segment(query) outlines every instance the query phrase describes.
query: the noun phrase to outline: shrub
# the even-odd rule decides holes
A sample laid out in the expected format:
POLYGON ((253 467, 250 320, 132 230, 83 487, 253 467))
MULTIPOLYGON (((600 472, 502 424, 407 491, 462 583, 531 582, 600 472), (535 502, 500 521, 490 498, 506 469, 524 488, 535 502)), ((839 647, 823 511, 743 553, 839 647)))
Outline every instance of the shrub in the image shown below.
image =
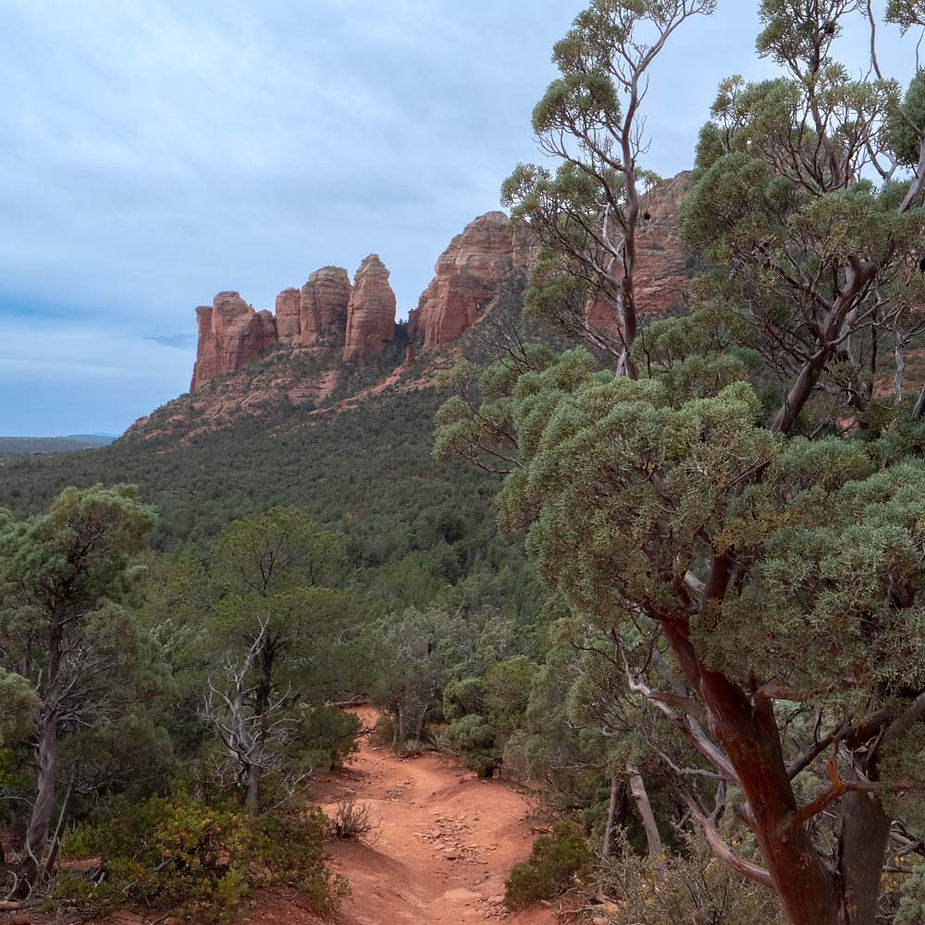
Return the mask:
POLYGON ((633 925, 642 921, 650 925, 753 925, 757 923, 772 925, 784 922, 777 899, 772 891, 742 877, 714 856, 704 840, 688 834, 682 838, 684 852, 653 860, 634 853, 627 842, 619 845, 617 854, 603 861, 599 869, 599 891, 613 899, 613 911, 607 914, 612 925, 633 925))
POLYGON ((459 755, 466 767, 477 772, 480 777, 491 777, 498 763, 493 730, 482 716, 475 714, 469 714, 456 720, 447 728, 446 737, 454 752, 459 755))
POLYGON ((390 748, 394 746, 397 738, 396 725, 394 718, 384 713, 381 713, 368 739, 372 745, 385 748, 390 748))
POLYGON ((330 832, 334 838, 361 840, 376 828, 376 824, 372 820, 368 806, 348 798, 339 802, 330 821, 330 832))
POLYGON ((566 820, 555 824, 550 835, 538 838, 533 846, 530 859, 515 866, 506 882, 505 905, 512 910, 522 909, 539 900, 555 898, 573 885, 576 876, 590 869, 592 856, 584 838, 574 825, 566 820))
POLYGON ((346 883, 327 872, 322 844, 327 822, 317 808, 297 818, 284 819, 267 816, 251 819, 238 810, 217 809, 184 796, 170 799, 154 798, 126 809, 118 815, 79 825, 62 842, 62 856, 72 859, 99 857, 102 876, 91 882, 65 872, 59 876, 53 898, 74 901, 80 909, 96 912, 128 903, 153 909, 168 910, 210 922, 226 922, 235 917, 253 888, 277 882, 289 884, 303 891, 319 913, 331 912, 346 893, 346 883))

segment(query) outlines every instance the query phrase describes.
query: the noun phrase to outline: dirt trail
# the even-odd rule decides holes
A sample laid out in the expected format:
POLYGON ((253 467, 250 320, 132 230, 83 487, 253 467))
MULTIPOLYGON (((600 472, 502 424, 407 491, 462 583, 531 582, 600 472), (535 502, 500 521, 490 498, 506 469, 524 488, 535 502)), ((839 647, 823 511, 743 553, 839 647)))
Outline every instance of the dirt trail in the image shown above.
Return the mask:
MULTIPOLYGON (((365 844, 343 840, 330 846, 331 868, 349 881, 352 893, 333 919, 324 922, 309 909, 305 898, 290 888, 274 888, 260 892, 244 922, 256 925, 461 925, 503 921, 512 925, 554 925, 555 919, 549 907, 539 906, 516 915, 507 914, 502 904, 505 880, 512 866, 528 856, 535 837, 527 820, 530 808, 526 799, 503 782, 482 780, 441 756, 429 753, 413 759, 400 759, 389 750, 372 746, 364 735, 359 752, 345 770, 314 781, 310 795, 330 816, 341 799, 350 798, 368 807, 379 829, 365 844)), ((122 911, 104 920, 105 925, 153 925, 152 919, 122 911)), ((355 711, 367 729, 376 724, 376 710, 358 707, 355 711)), ((0 925, 10 921, 0 912, 0 925)), ((39 916, 34 923, 49 921, 39 916)))
MULTIPOLYGON (((526 799, 501 781, 485 781, 433 754, 402 760, 387 750, 370 745, 367 736, 348 770, 316 782, 312 795, 330 813, 339 800, 349 796, 369 807, 370 814, 380 825, 369 846, 345 841, 332 846, 332 867, 349 880, 353 894, 336 917, 339 925, 383 925, 497 922, 500 918, 517 925, 552 925, 554 918, 550 910, 542 907, 512 916, 506 915, 501 902, 509 869, 528 855, 535 836, 525 820, 529 809, 526 799)), ((363 707, 356 711, 366 727, 375 723, 375 711, 363 707)))

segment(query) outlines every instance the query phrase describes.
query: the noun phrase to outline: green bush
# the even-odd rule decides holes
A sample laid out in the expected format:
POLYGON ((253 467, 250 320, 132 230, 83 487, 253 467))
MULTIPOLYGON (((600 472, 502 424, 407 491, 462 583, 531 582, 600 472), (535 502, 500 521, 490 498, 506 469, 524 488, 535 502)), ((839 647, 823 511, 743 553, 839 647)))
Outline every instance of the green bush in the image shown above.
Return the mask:
POLYGON ((567 821, 560 821, 554 826, 550 835, 538 838, 533 846, 530 859, 514 867, 506 882, 505 905, 512 910, 522 909, 539 900, 552 899, 569 889, 573 884, 576 876, 590 869, 592 856, 584 838, 574 825, 567 821))
POLYGON ((209 922, 227 922, 235 917, 254 888, 273 883, 285 883, 301 890, 318 913, 330 913, 347 893, 346 882, 328 873, 323 847, 328 822, 319 810, 312 810, 296 819, 281 819, 267 816, 251 819, 239 811, 215 808, 181 795, 172 799, 152 798, 111 817, 76 826, 62 842, 62 855, 67 859, 100 858, 101 876, 91 881, 65 872, 58 879, 53 899, 69 900, 85 911, 98 912, 127 903, 151 909, 166 910, 209 922))
POLYGON ((618 847, 617 855, 605 860, 598 868, 598 892, 612 898, 614 911, 607 914, 612 925, 635 925, 641 921, 651 925, 756 925, 783 925, 784 921, 776 895, 770 890, 740 876, 730 867, 715 857, 704 839, 689 834, 681 839, 685 851, 655 860, 636 854, 626 841, 618 847))
POLYGON ((480 777, 491 777, 498 763, 493 730, 482 716, 475 714, 469 714, 451 723, 446 732, 446 737, 453 749, 462 759, 466 767, 478 773, 480 777))

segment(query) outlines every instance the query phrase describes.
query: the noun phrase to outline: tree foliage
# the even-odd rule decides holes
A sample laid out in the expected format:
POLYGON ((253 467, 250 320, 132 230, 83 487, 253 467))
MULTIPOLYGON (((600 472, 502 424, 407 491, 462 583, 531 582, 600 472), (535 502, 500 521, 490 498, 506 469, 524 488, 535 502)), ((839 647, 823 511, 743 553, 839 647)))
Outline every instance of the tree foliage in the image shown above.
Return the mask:
MULTIPOLYGON (((688 317, 658 321, 626 344, 631 362, 605 372, 582 350, 517 364, 504 356, 485 372, 461 371, 453 398, 438 415, 437 450, 493 463, 508 473, 500 498, 500 521, 508 533, 525 535, 527 551, 546 581, 595 632, 577 634, 575 643, 594 646, 613 679, 608 701, 625 726, 635 708, 660 723, 639 722, 626 738, 650 754, 718 856, 741 875, 776 890, 791 921, 798 923, 873 922, 888 848, 913 851, 921 812, 921 725, 925 711, 922 636, 922 409, 904 397, 906 348, 921 330, 925 126, 918 125, 918 77, 903 102, 897 85, 880 72, 873 15, 864 3, 764 0, 757 51, 780 67, 780 77, 750 85, 736 77, 723 82, 698 150, 697 172, 681 218, 683 235, 707 266, 692 293, 695 309, 688 317), (872 32, 872 74, 857 80, 834 57, 835 41, 854 13, 872 32)), ((547 286, 549 261, 567 265, 594 245, 549 238, 552 251, 537 267, 534 285, 547 286)), ((580 171, 587 215, 606 213, 607 176, 580 171)), ((545 117, 566 99, 564 83, 539 107, 543 127, 563 128, 545 117)), ((529 184, 530 209, 549 195, 551 176, 529 184)), ((554 273, 560 305, 573 297, 568 276, 554 273)), ((893 3, 889 15, 907 26, 915 23, 914 11, 893 3)), ((588 99, 575 96, 571 119, 591 111, 588 99)), ((575 677, 574 694, 595 674, 586 667, 575 677)), ((592 97, 619 119, 616 99, 592 97)), ((549 227, 564 228, 572 217, 559 216, 549 227)))

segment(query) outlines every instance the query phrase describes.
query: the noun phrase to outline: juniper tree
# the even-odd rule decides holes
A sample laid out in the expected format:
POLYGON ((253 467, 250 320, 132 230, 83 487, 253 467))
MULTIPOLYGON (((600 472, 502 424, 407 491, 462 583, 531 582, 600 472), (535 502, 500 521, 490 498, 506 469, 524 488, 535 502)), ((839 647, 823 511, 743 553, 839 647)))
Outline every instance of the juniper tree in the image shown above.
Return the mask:
POLYGON ((575 20, 569 33, 554 47, 553 60, 560 73, 533 111, 532 124, 541 151, 562 163, 555 173, 543 165, 521 164, 503 186, 502 201, 513 208, 514 218, 524 222, 541 248, 527 297, 534 310, 614 357, 618 372, 636 378, 636 368, 630 352, 638 330, 640 309, 636 298, 637 234, 645 219, 645 195, 659 178, 642 164, 649 145, 645 135, 645 105, 653 65, 678 29, 693 16, 713 13, 716 0, 595 0, 575 20))
MULTIPOLYGON (((215 551, 216 571, 225 593, 206 616, 201 641, 203 657, 210 666, 202 707, 203 718, 217 735, 243 789, 246 808, 253 814, 259 810, 261 779, 270 770, 290 788, 316 769, 318 754, 312 754, 312 707, 321 707, 336 681, 336 648, 344 642, 344 632, 353 619, 352 602, 346 593, 323 584, 336 582, 346 571, 343 536, 322 529, 298 511, 273 508, 263 515, 234 522, 224 531, 215 551)), ((349 738, 355 730, 349 722, 340 732, 349 738)))
MULTIPOLYGON (((735 78, 724 83, 698 149, 698 172, 682 218, 686 239, 708 264, 688 317, 655 322, 633 344, 639 382, 602 372, 589 354, 524 351, 520 367, 506 359, 482 374, 476 387, 463 374, 438 419, 438 452, 476 457, 510 471, 501 495, 501 518, 508 531, 525 533, 528 550, 547 581, 614 643, 615 673, 662 721, 667 735, 647 735, 649 745, 718 856, 742 874, 775 890, 790 920, 801 925, 874 923, 888 844, 899 854, 923 851, 915 827, 924 823, 925 676, 922 517, 925 512, 925 430, 882 359, 891 353, 898 359, 918 329, 925 244, 925 112, 918 110, 918 76, 904 99, 874 58, 871 79, 855 79, 833 58, 833 45, 851 13, 870 23, 868 4, 845 1, 764 0, 758 50, 781 66, 780 78, 752 85, 735 78), (750 835, 736 852, 723 827, 736 826, 750 835)), ((920 4, 891 4, 890 15, 907 28, 921 23, 920 4)))
MULTIPOLYGON (((100 723, 124 710, 141 666, 151 663, 143 635, 124 602, 136 575, 132 556, 141 550, 154 525, 153 511, 138 501, 133 487, 106 488, 98 485, 82 491, 71 487, 62 492, 46 512, 21 521, 6 520, 0 533, 0 660, 8 686, 17 678, 28 680, 38 704, 34 712, 35 793, 27 828, 17 893, 28 894, 39 880, 56 793, 59 740, 63 734, 100 723)), ((23 682, 13 684, 22 696, 23 682)))

